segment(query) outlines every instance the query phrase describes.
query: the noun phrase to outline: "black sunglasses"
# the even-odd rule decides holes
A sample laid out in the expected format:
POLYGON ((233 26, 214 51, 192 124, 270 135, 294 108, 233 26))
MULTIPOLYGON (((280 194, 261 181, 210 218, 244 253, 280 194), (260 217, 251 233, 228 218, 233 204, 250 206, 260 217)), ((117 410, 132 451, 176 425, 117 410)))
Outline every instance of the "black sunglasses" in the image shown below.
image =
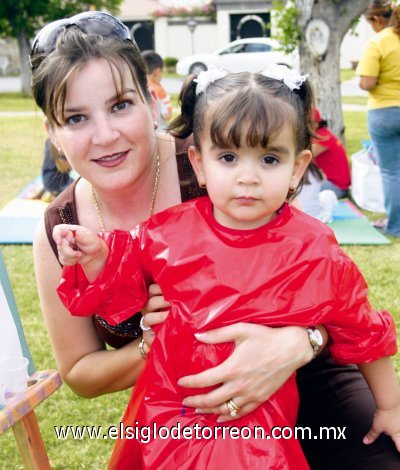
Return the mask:
POLYGON ((123 41, 129 41, 133 43, 133 41, 128 27, 115 17, 105 12, 97 11, 90 11, 75 15, 70 18, 57 20, 50 23, 43 27, 34 39, 29 59, 31 70, 38 67, 41 62, 37 63, 35 56, 48 54, 54 50, 56 46, 57 39, 60 33, 72 26, 76 26, 85 34, 97 35, 106 38, 112 38, 123 41))

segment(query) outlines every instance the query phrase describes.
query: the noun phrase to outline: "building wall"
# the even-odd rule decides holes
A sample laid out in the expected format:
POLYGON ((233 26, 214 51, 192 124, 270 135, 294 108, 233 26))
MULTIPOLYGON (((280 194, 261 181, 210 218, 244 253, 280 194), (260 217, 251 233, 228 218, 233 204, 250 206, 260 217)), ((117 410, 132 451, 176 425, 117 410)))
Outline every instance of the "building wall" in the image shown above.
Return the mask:
MULTIPOLYGON (((170 56, 176 57, 179 59, 193 53, 205 53, 213 51, 222 46, 230 42, 230 13, 244 13, 239 10, 231 11, 218 10, 217 13, 217 24, 205 23, 201 23, 196 27, 192 36, 184 20, 179 21, 175 21, 171 19, 163 18, 157 19, 155 23, 155 45, 156 49, 163 57, 170 56)), ((342 43, 340 65, 341 68, 352 68, 352 62, 360 59, 365 43, 375 34, 364 18, 361 18, 354 33, 356 34, 347 33, 342 43)))
POLYGON ((157 52, 163 57, 173 56, 179 59, 188 55, 206 52, 210 52, 214 50, 218 47, 217 40, 217 25, 198 18, 199 23, 192 33, 187 25, 187 20, 182 19, 164 18, 156 19, 155 26, 155 47, 157 52))
POLYGON ((341 48, 341 59, 340 64, 341 68, 351 68, 351 62, 359 60, 362 54, 364 48, 368 40, 374 36, 372 28, 362 16, 356 28, 356 35, 352 34, 348 32, 343 40, 341 48))

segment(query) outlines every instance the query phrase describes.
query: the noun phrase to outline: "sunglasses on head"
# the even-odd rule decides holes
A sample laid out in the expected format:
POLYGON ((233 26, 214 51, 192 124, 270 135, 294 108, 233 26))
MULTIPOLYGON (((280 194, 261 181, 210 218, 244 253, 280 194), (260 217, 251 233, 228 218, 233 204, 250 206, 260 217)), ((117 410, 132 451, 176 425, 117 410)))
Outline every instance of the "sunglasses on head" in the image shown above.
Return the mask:
POLYGON ((50 23, 43 27, 34 39, 29 59, 31 70, 38 67, 41 63, 34 63, 36 56, 48 54, 54 50, 56 46, 57 39, 61 32, 73 26, 77 26, 84 34, 97 35, 106 38, 111 38, 123 41, 128 41, 133 42, 129 29, 119 20, 113 16, 107 13, 99 11, 90 11, 77 14, 70 18, 57 20, 50 23))

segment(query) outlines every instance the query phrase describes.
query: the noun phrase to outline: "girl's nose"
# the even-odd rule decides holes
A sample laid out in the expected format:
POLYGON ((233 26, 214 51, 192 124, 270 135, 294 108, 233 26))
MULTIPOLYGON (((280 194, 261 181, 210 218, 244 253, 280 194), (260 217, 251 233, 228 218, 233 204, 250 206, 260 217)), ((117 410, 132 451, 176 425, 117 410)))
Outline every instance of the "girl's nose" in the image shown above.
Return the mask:
POLYGON ((99 117, 94 123, 94 128, 92 138, 92 143, 95 145, 104 146, 109 144, 113 142, 118 139, 120 135, 119 131, 114 128, 106 117, 99 117))
POLYGON ((239 170, 238 183, 244 185, 254 185, 259 183, 260 181, 256 168, 253 167, 253 165, 245 165, 240 169, 239 170))

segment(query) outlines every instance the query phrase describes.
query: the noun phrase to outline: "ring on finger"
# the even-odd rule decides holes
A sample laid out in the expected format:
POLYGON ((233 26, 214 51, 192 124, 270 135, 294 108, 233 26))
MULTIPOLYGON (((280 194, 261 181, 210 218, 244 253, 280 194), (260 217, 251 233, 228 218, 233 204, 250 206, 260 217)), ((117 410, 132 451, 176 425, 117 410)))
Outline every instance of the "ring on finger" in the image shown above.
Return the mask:
POLYGON ((148 326, 144 325, 144 318, 143 315, 140 321, 140 327, 143 332, 147 332, 152 330, 152 328, 148 326))
POLYGON ((144 339, 142 339, 139 344, 138 348, 141 356, 144 359, 146 359, 147 355, 144 349, 144 343, 145 345, 144 339))
POLYGON ((231 399, 226 402, 231 418, 232 417, 236 417, 241 411, 240 407, 239 407, 234 403, 233 399, 231 399))

